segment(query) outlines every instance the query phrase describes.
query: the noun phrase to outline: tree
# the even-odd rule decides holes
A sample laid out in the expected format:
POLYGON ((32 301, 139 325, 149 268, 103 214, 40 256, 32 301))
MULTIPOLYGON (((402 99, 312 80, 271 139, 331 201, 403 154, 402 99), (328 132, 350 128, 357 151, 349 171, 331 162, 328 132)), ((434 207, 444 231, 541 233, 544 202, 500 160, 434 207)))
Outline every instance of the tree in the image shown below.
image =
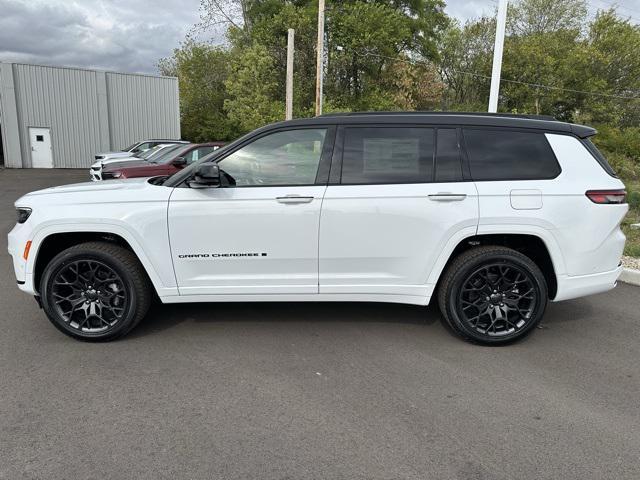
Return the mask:
POLYGON ((269 123, 284 119, 284 104, 276 99, 278 85, 274 63, 266 48, 260 45, 255 45, 234 56, 231 62, 229 79, 225 83, 228 96, 224 103, 224 109, 228 115, 230 121, 238 125, 242 132, 247 132, 269 123))
POLYGON ((587 3, 583 0, 522 0, 512 5, 509 11, 508 22, 509 34, 524 36, 546 34, 561 31, 572 30, 578 32, 583 28, 587 14, 587 3))
POLYGON ((467 22, 462 28, 457 22, 453 22, 445 32, 439 46, 441 59, 439 65, 440 74, 448 87, 444 94, 445 109, 450 110, 483 111, 486 107, 488 101, 490 84, 489 79, 491 74, 493 45, 495 33, 495 18, 482 17, 476 20, 467 22))
MULTIPOLYGON (((592 78, 596 78, 598 91, 606 95, 613 95, 621 97, 640 97, 640 33, 640 26, 631 24, 629 20, 619 18, 613 10, 598 12, 594 21, 590 25, 586 41, 589 51, 587 70, 592 78)), ((601 96, 588 98, 586 103, 587 109, 591 112, 594 120, 600 122, 612 122, 627 125, 638 125, 640 121, 640 100, 601 96)))
POLYGON ((177 76, 179 80, 181 128, 183 137, 196 142, 233 139, 237 133, 237 129, 228 119, 223 110, 224 101, 227 97, 225 85, 229 75, 230 53, 224 49, 187 40, 181 47, 174 50, 172 57, 160 60, 158 66, 160 73, 164 75, 177 76))

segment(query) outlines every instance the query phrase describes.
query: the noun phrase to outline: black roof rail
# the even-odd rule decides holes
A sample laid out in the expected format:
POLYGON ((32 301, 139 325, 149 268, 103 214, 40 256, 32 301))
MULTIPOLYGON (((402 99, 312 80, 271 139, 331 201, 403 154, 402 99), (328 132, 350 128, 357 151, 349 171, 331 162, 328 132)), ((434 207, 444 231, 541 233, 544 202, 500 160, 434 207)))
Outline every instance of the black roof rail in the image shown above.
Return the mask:
POLYGON ((467 112, 442 111, 367 111, 363 112, 337 112, 320 115, 320 117, 347 117, 352 116, 375 115, 389 116, 396 115, 446 115, 469 116, 498 117, 499 118, 518 118, 551 121, 558 121, 555 117, 548 115, 522 114, 508 113, 467 112))

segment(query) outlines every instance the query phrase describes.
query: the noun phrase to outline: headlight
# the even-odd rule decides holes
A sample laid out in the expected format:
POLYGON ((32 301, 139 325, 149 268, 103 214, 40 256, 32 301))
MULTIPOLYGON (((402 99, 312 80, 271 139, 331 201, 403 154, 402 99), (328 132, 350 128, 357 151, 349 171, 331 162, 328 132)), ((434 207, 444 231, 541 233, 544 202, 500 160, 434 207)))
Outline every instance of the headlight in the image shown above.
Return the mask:
POLYGON ((22 207, 18 207, 17 210, 17 223, 22 224, 26 222, 30 215, 31 215, 32 211, 30 208, 22 207))

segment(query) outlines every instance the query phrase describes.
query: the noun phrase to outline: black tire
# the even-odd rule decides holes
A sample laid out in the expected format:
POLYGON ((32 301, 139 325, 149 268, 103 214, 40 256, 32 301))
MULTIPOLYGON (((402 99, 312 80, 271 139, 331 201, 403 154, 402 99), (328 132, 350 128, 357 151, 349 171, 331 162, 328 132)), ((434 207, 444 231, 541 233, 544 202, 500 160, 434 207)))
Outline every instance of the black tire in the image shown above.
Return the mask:
POLYGON ((87 242, 66 249, 51 260, 44 270, 40 284, 40 295, 43 308, 47 316, 54 326, 64 333, 74 338, 89 341, 110 341, 123 336, 133 329, 144 317, 148 310, 152 299, 152 291, 146 272, 135 255, 130 251, 117 245, 105 242, 87 242))
POLYGON ((452 330, 465 340, 486 345, 504 345, 523 338, 535 328, 543 317, 548 301, 548 288, 544 276, 536 264, 528 257, 512 249, 498 246, 484 246, 471 249, 459 255, 447 268, 441 279, 438 292, 438 303, 444 319, 452 330))

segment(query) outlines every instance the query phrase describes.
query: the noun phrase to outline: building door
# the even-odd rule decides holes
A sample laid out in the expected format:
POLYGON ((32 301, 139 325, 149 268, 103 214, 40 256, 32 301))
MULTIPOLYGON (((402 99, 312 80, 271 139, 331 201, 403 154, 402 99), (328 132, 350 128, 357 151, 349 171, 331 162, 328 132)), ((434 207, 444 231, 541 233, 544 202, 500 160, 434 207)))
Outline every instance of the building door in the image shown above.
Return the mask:
POLYGON ((51 143, 50 130, 49 128, 30 127, 29 131, 31 151, 32 167, 35 168, 53 168, 53 163, 51 143))

